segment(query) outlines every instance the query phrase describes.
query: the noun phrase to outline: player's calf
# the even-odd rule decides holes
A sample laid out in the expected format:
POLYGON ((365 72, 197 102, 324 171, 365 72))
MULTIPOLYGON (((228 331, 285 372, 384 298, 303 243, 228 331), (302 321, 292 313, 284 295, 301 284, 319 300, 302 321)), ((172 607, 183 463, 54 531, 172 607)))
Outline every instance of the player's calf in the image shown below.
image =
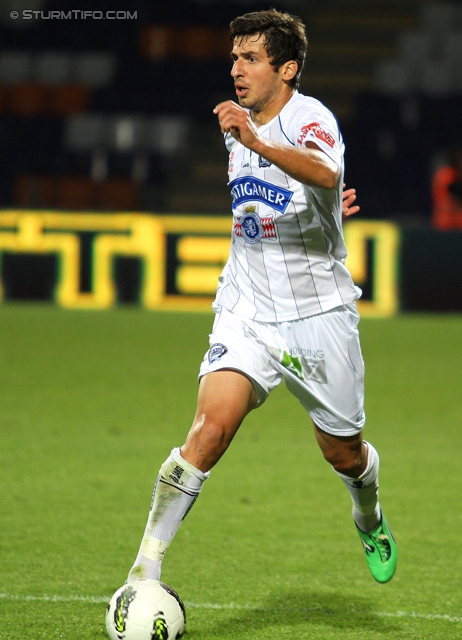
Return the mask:
POLYGON ((395 573, 397 562, 397 549, 396 544, 386 521, 382 514, 378 498, 378 481, 379 457, 374 447, 368 443, 364 443, 367 451, 367 461, 366 468, 362 474, 356 478, 352 478, 339 473, 351 496, 353 503, 353 516, 359 536, 361 540, 370 572, 377 581, 383 583, 389 581, 395 573))
POLYGON ((161 563, 168 547, 182 521, 190 511, 202 488, 203 483, 208 477, 210 473, 203 473, 181 457, 179 448, 175 448, 161 467, 154 490, 149 517, 141 545, 135 562, 129 573, 127 582, 142 579, 160 580, 161 563))

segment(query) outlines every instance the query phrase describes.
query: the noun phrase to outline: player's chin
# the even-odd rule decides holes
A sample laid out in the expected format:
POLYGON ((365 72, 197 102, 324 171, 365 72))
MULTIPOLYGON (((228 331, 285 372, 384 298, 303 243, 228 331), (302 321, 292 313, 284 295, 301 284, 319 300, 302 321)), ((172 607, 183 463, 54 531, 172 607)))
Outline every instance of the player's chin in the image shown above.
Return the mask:
POLYGON ((252 110, 254 105, 254 101, 253 101, 247 96, 238 96, 238 102, 239 106, 240 106, 247 109, 252 110))

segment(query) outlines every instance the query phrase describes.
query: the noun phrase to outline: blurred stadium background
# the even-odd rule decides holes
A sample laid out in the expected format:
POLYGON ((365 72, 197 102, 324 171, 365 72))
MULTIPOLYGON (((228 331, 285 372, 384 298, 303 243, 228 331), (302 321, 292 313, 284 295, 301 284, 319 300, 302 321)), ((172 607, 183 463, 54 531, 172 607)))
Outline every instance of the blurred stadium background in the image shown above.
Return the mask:
MULTIPOLYGON (((458 279, 462 266, 462 231, 436 232, 432 226, 431 179, 451 147, 462 142, 462 2, 430 0, 281 0, 269 3, 246 0, 178 0, 174 3, 142 0, 79 2, 77 10, 71 0, 3 0, 0 6, 0 206, 4 212, 61 211, 84 213, 127 211, 156 215, 230 216, 230 198, 226 183, 226 156, 212 108, 218 101, 233 97, 229 57, 228 23, 238 14, 271 6, 301 15, 306 24, 310 49, 300 91, 319 98, 338 115, 346 144, 347 183, 358 191, 362 220, 392 222, 399 231, 398 306, 403 310, 462 311, 462 290, 458 279)), ((58 265, 54 251, 28 247, 26 241, 14 250, 11 238, 2 244, 3 299, 51 299, 56 288, 58 265)), ((215 251, 215 268, 207 272, 209 284, 195 291, 190 282, 201 275, 197 268, 177 278, 181 255, 177 233, 167 232, 165 294, 209 294, 227 247, 215 251)), ((140 295, 140 261, 127 253, 114 259, 113 278, 118 302, 136 302, 140 295)), ((71 224, 79 241, 79 292, 92 292, 92 253, 97 230, 82 220, 71 224)), ((365 296, 373 296, 374 242, 368 238, 366 252, 365 296)), ((20 226, 21 216, 1 218, 0 226, 8 235, 20 226)), ((28 218, 40 226, 44 218, 28 218)))
POLYGON ((361 335, 367 368, 366 410, 371 439, 382 454, 382 497, 400 546, 401 568, 385 591, 366 574, 361 549, 350 521, 348 499, 314 447, 302 409, 283 388, 246 422, 167 554, 164 577, 188 603, 188 636, 191 640, 295 638, 362 640, 450 640, 460 637, 461 515, 453 500, 462 490, 459 457, 461 445, 461 319, 462 303, 462 230, 436 230, 432 221, 431 178, 453 144, 462 144, 462 3, 412 0, 119 0, 0 0, 0 300, 0 425, 3 501, 0 547, 4 580, 0 593, 0 638, 7 640, 104 640, 104 603, 123 581, 137 551, 156 472, 172 446, 181 443, 195 402, 197 366, 206 349, 211 320, 210 300, 229 244, 230 198, 226 182, 226 153, 212 109, 219 100, 233 98, 227 29, 235 15, 272 6, 301 15, 307 26, 310 48, 301 90, 322 100, 337 114, 346 143, 347 183, 357 189, 362 212, 345 224, 352 271, 363 291, 361 335), (207 314, 142 312, 142 308, 180 309, 208 309, 207 314), (297 479, 287 491, 286 470, 293 468, 297 479))

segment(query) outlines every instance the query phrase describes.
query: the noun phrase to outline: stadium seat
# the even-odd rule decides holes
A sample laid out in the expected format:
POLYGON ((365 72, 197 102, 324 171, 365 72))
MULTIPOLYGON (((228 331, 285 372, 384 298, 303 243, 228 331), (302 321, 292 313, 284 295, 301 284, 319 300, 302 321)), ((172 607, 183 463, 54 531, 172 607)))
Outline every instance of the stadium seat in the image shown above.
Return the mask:
POLYGON ((24 116, 33 116, 41 114, 47 111, 48 107, 48 92, 45 86, 35 83, 30 82, 15 85, 9 88, 7 104, 9 111, 13 114, 24 116))
POLYGON ((144 183, 150 176, 150 165, 151 165, 148 154, 142 151, 138 151, 133 154, 132 160, 131 173, 132 177, 136 182, 140 183, 144 183))
POLYGON ((397 46, 397 56, 399 60, 405 62, 412 67, 417 68, 427 60, 432 58, 437 44, 434 37, 429 33, 414 30, 410 31, 405 31, 399 36, 397 46))
POLYGON ((193 60, 215 60, 219 57, 229 57, 231 47, 229 39, 229 30, 221 28, 213 28, 209 26, 195 26, 184 29, 181 40, 183 57, 193 60))
POLYGON ((7 107, 7 103, 8 93, 7 88, 3 85, 0 84, 0 112, 2 112, 6 111, 7 107))
POLYGON ((421 70, 420 77, 419 88, 423 94, 428 95, 443 96, 452 92, 453 84, 453 72, 452 65, 444 60, 442 61, 426 61, 421 70))
POLYGON ((199 25, 184 27, 175 27, 167 25, 151 25, 142 30, 139 41, 139 50, 142 56, 146 57, 156 63, 170 58, 185 58, 195 61, 215 60, 219 58, 229 58, 230 45, 228 28, 199 25))
POLYGON ((0 54, 0 82, 4 84, 14 84, 27 82, 32 79, 32 56, 27 52, 9 52, 7 51, 0 54))
POLYGON ((94 182, 100 183, 106 179, 108 175, 108 155, 106 149, 101 147, 97 147, 92 150, 91 157, 91 165, 90 174, 94 182))
POLYGON ((460 9, 455 2, 444 2, 431 1, 423 3, 420 14, 420 28, 425 32, 429 34, 434 34, 443 35, 455 27, 462 27, 462 25, 457 25, 457 22, 460 18, 460 9))
POLYGON ((53 85, 68 84, 71 80, 71 54, 63 52, 50 52, 41 53, 35 61, 34 68, 34 79, 38 82, 48 85, 53 85))
POLYGON ((107 142, 109 149, 113 149, 122 152, 127 152, 140 147, 144 146, 146 133, 146 123, 145 118, 135 115, 124 115, 120 116, 109 117, 107 120, 108 127, 107 132, 107 142))
POLYGON ((171 156, 178 153, 186 146, 189 133, 189 120, 183 116, 157 116, 152 118, 148 124, 146 132, 145 146, 149 149, 162 155, 171 156))
POLYGON ((443 58, 447 60, 453 64, 458 67, 462 66, 462 26, 460 31, 456 31, 445 34, 444 40, 442 44, 442 52, 443 58))
POLYGON ((98 186, 97 203, 98 208, 104 210, 135 211, 139 209, 139 199, 138 186, 133 180, 121 178, 113 178, 102 183, 98 186))
POLYGON ((90 98, 89 91, 86 86, 73 84, 55 86, 51 88, 50 93, 49 107, 52 114, 59 116, 64 116, 73 115, 86 110, 89 104, 90 98))
POLYGON ((402 94, 414 88, 415 84, 415 77, 412 73, 411 67, 406 62, 399 60, 384 61, 376 70, 375 83, 375 87, 378 91, 388 95, 393 95, 402 94))
POLYGON ((53 176, 47 175, 24 175, 19 177, 16 181, 14 192, 14 202, 17 207, 30 208, 45 208, 54 206, 55 198, 55 181, 53 176))
POLYGON ((64 140, 64 146, 69 149, 76 150, 90 150, 99 146, 105 146, 107 139, 107 124, 106 119, 101 114, 84 114, 75 116, 68 118, 65 125, 64 140))
POLYGON ((57 208, 70 209, 77 210, 82 209, 86 210, 95 208, 96 202, 96 185, 89 177, 79 176, 70 176, 57 179, 56 190, 56 196, 55 203, 57 208))
POLYGON ((74 68, 74 81, 80 84, 87 85, 91 87, 100 87, 109 84, 113 79, 115 73, 116 63, 114 56, 108 53, 96 53, 85 53, 81 54, 75 59, 74 68))
POLYGON ((155 62, 161 61, 169 58, 181 56, 180 38, 178 28, 166 25, 152 25, 144 28, 141 32, 139 40, 139 51, 141 55, 155 62))

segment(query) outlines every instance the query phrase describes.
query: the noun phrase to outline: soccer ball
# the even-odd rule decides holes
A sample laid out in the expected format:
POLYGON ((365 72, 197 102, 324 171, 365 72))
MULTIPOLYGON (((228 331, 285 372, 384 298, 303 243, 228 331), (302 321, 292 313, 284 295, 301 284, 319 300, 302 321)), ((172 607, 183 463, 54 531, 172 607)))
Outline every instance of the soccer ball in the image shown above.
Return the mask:
POLYGON ((179 596, 171 587, 160 581, 147 579, 133 582, 120 587, 113 595, 108 606, 106 616, 106 627, 111 640, 177 640, 182 636, 185 630, 186 621, 185 608, 179 596))

